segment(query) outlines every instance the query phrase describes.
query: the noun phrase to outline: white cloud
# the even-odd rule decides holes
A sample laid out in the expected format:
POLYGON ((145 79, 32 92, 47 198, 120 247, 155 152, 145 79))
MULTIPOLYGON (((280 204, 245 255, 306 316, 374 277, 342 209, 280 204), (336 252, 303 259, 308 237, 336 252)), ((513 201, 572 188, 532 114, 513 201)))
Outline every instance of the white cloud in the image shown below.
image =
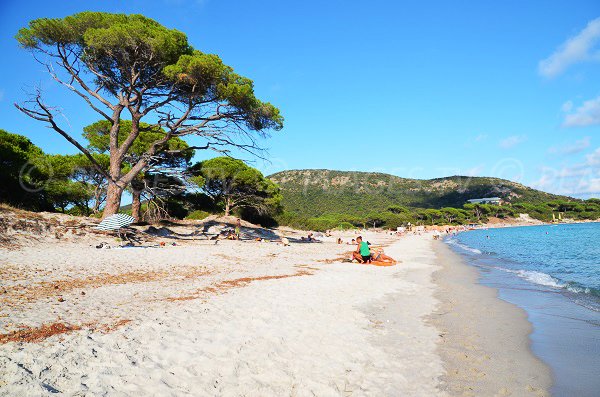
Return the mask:
POLYGON ((488 136, 487 134, 478 134, 480 135, 476 136, 474 140, 477 142, 480 142, 486 140, 488 136))
POLYGON ((582 196, 599 197, 600 193, 600 178, 582 178, 572 187, 570 195, 577 196, 582 196))
POLYGON ((578 140, 571 144, 550 147, 547 151, 551 154, 559 154, 568 155, 575 154, 579 153, 588 148, 591 144, 590 137, 585 137, 580 140, 578 140))
POLYGON ((600 124, 600 97, 585 101, 581 106, 577 108, 571 113, 566 115, 563 124, 566 127, 583 127, 598 124, 600 124))
POLYGON ((585 193, 594 194, 595 194, 597 198, 599 193, 600 195, 600 178, 592 178, 594 179, 590 179, 586 187, 587 188, 587 192, 585 193))
POLYGON ((595 196, 600 198, 600 147, 584 157, 583 161, 556 169, 551 167, 544 167, 540 178, 534 185, 536 188, 557 194, 561 194, 573 196, 588 197, 595 196))
POLYGON ((504 139, 499 142, 499 146, 504 149, 509 149, 514 147, 518 145, 526 140, 526 136, 522 135, 514 135, 508 137, 504 139))
POLYGON ((575 36, 570 38, 564 43, 551 55, 547 58, 539 62, 538 70, 541 75, 550 78, 557 76, 564 71, 570 66, 581 61, 592 60, 600 60, 598 53, 593 53, 594 47, 600 39, 600 18, 596 18, 588 23, 586 27, 575 36))
POLYGON ((561 111, 567 113, 571 111, 573 107, 573 102, 569 100, 570 101, 565 102, 561 107, 561 111))
POLYGON ((556 176, 563 178, 571 178, 588 176, 592 174, 592 168, 587 167, 583 164, 579 164, 569 167, 564 167, 556 172, 556 176))
POLYGON ((599 147, 592 153, 586 156, 586 165, 593 167, 598 166, 600 166, 600 147, 599 147))

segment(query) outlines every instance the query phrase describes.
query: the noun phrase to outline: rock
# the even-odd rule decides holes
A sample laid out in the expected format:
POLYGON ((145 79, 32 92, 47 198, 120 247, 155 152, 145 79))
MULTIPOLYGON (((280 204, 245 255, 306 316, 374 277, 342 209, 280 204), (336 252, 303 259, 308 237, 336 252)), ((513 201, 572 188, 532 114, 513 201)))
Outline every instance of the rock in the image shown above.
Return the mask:
POLYGON ((58 302, 63 302, 66 300, 62 297, 59 297, 58 300, 58 302))

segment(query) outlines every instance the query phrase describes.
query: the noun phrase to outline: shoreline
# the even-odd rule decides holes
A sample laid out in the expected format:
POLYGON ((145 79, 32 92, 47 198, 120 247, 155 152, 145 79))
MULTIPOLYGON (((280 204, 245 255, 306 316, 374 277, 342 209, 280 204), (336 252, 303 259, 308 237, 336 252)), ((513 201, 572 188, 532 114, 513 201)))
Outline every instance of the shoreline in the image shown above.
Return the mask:
POLYGON ((479 283, 480 276, 477 269, 469 266, 459 255, 455 253, 441 241, 436 241, 433 247, 438 263, 443 267, 433 274, 433 280, 438 286, 435 296, 440 302, 437 310, 430 318, 431 323, 436 326, 442 336, 442 340, 438 346, 438 352, 444 362, 446 373, 441 380, 441 388, 452 395, 476 396, 481 395, 498 395, 549 396, 552 383, 552 375, 549 367, 533 354, 529 336, 533 329, 524 310, 499 298, 497 290, 479 283))
MULTIPOLYGON (((598 330, 600 325, 597 299, 580 289, 572 290, 563 282, 553 279, 552 273, 540 268, 529 268, 524 264, 513 262, 500 256, 481 255, 481 252, 471 252, 469 247, 484 250, 476 244, 463 242, 467 247, 460 244, 446 247, 461 258, 465 263, 479 274, 479 284, 497 290, 500 299, 516 306, 525 311, 534 331, 529 336, 533 353, 542 360, 552 370, 553 384, 550 390, 552 395, 561 396, 577 395, 582 396, 595 396, 600 385, 596 372, 600 364, 600 346, 598 342, 598 330), (516 272, 529 272, 537 277, 532 278, 516 272)), ((541 225, 541 233, 545 230, 550 231, 549 225, 541 225)), ((562 224, 565 228, 570 225, 562 224)))

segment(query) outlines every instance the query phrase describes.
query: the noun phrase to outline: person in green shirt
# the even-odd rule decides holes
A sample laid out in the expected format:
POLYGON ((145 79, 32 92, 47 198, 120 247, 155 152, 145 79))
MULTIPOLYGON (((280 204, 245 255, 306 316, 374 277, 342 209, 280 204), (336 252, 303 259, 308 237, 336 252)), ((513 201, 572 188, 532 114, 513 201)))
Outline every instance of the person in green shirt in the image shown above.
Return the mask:
POLYGON ((357 243, 357 247, 353 254, 353 259, 356 259, 360 263, 371 263, 371 256, 370 249, 367 242, 363 242, 362 235, 356 238, 357 243))

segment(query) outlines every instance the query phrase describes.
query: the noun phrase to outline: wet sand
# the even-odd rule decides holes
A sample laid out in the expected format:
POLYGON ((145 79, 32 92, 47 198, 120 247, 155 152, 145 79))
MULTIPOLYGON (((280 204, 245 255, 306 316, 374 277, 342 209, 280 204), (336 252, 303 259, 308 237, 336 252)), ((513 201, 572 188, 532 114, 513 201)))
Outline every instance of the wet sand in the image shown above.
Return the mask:
POLYGON ((467 265, 461 258, 442 242, 434 242, 434 250, 437 257, 436 261, 442 268, 433 275, 434 282, 438 285, 435 296, 441 303, 430 319, 439 331, 442 340, 437 349, 443 360, 446 373, 442 378, 440 387, 451 395, 462 396, 548 396, 552 381, 550 369, 531 352, 529 336, 532 328, 525 311, 512 304, 499 299, 497 290, 477 283, 479 276, 476 269, 467 265))

